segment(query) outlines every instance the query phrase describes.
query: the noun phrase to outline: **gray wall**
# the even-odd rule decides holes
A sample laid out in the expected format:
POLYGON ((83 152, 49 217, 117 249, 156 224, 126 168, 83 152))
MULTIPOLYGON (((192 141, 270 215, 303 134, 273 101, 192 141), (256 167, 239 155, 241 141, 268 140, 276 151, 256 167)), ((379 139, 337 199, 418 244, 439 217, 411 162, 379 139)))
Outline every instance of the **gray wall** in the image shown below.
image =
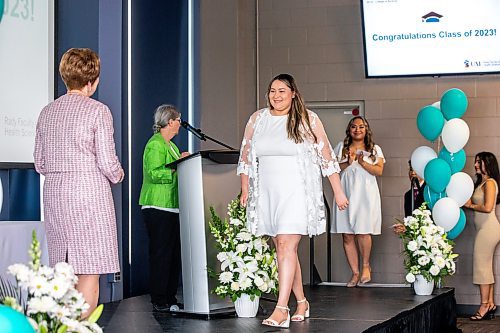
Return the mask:
MULTIPOLYGON (((415 119, 420 108, 439 100, 443 92, 452 87, 461 88, 469 97, 469 107, 464 117, 471 130, 471 137, 465 148, 468 160, 464 171, 473 176, 473 157, 477 152, 485 150, 500 156, 500 141, 498 133, 500 122, 500 76, 461 76, 433 78, 364 79, 364 72, 359 0, 264 0, 258 1, 202 0, 201 4, 200 91, 201 127, 231 145, 239 146, 247 117, 259 107, 265 106, 264 93, 269 80, 278 73, 289 72, 295 76, 306 101, 338 101, 365 100, 365 113, 373 129, 375 142, 383 148, 387 161, 383 175, 379 180, 382 198, 383 216, 382 235, 374 237, 372 260, 374 282, 389 283, 403 283, 404 275, 401 241, 391 231, 390 226, 403 215, 403 193, 408 189, 407 160, 415 148, 428 143, 418 132, 415 119), (258 27, 252 18, 258 4, 258 27), (253 39, 258 35, 258 43, 253 39)), ((465 231, 456 240, 456 250, 459 254, 457 274, 446 280, 446 285, 456 287, 457 303, 462 304, 476 304, 480 302, 478 288, 472 284, 472 252, 475 233, 470 213, 465 231)), ((333 278, 346 281, 349 275, 340 243, 334 241, 333 258, 338 261, 334 266, 333 278)), ((307 244, 304 237, 301 250, 306 251, 307 244)), ((500 250, 496 250, 495 263, 499 261, 500 250)), ((496 264, 495 274, 500 276, 500 266, 496 264)), ((308 277, 307 267, 302 274, 308 277)), ((316 253, 317 257, 327 255, 316 253)), ((500 298, 497 291, 497 303, 500 298)))

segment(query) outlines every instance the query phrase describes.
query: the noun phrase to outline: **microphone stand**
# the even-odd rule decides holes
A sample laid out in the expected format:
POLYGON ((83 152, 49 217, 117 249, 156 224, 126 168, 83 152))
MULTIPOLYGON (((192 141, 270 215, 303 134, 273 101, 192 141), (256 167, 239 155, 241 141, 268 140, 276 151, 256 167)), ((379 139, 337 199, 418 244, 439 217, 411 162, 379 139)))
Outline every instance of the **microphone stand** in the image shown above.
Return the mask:
POLYGON ((410 179, 411 183, 411 211, 413 212, 415 208, 415 201, 416 197, 415 194, 419 187, 419 182, 418 178, 414 177, 413 177, 410 179))
POLYGON ((188 131, 201 140, 205 141, 209 140, 225 147, 231 150, 236 150, 236 149, 224 143, 205 134, 199 129, 194 127, 187 122, 182 120, 181 125, 181 126, 185 128, 188 131))

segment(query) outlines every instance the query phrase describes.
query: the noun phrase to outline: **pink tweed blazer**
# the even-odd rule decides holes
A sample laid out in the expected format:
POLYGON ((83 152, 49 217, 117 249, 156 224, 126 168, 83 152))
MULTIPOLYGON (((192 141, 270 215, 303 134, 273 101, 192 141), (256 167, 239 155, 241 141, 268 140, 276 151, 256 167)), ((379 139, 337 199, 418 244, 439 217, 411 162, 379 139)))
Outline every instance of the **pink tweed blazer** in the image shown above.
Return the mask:
POLYGON ((116 218, 110 184, 121 182, 124 172, 116 155, 113 134, 113 122, 111 112, 107 106, 93 99, 75 94, 66 94, 49 104, 42 110, 37 123, 34 158, 36 171, 45 176, 43 192, 44 215, 46 226, 50 264, 54 265, 58 262, 64 261, 74 266, 75 274, 101 274, 120 271, 118 253, 116 218))

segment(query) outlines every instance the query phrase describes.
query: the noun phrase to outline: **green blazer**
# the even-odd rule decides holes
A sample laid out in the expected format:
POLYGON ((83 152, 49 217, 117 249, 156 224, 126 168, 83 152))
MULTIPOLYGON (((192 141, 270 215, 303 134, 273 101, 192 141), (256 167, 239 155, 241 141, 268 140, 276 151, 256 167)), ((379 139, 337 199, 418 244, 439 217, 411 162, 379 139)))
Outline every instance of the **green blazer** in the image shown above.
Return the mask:
POLYGON ((172 169, 165 168, 165 165, 176 160, 181 156, 178 147, 172 142, 167 144, 159 132, 151 137, 146 145, 143 156, 143 182, 140 195, 139 204, 142 206, 154 206, 164 208, 179 208, 178 191, 178 186, 177 173, 172 169))

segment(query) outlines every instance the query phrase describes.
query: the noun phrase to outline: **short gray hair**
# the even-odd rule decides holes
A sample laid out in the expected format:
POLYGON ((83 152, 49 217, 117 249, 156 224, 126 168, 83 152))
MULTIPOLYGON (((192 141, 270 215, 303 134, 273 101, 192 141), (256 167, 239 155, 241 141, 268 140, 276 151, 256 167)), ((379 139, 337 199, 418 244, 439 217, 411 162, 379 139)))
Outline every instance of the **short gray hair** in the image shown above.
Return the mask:
POLYGON ((168 125, 169 120, 174 120, 180 117, 181 115, 177 110, 175 106, 167 104, 165 104, 157 107, 154 114, 154 120, 153 131, 156 133, 160 131, 160 129, 168 125))

